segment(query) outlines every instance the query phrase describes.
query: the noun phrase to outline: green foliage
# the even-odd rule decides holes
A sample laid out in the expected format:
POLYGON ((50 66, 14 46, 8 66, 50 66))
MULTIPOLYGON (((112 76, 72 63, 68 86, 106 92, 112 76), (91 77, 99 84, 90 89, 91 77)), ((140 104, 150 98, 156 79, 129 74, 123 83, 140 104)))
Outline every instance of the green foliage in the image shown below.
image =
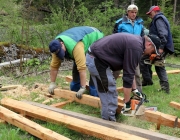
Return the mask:
POLYGON ((40 65, 40 60, 36 58, 34 58, 29 60, 28 60, 24 63, 22 64, 25 66, 35 66, 40 65))

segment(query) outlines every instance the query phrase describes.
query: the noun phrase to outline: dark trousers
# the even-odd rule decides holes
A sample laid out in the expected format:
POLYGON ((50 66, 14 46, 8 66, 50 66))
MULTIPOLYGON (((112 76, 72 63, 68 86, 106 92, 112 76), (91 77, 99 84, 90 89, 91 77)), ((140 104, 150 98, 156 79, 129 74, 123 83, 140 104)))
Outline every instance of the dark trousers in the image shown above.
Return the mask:
MULTIPOLYGON (((165 91, 169 92, 169 85, 168 78, 165 67, 163 67, 155 66, 155 70, 158 76, 160 85, 162 89, 167 90, 165 91)), ((140 64, 140 68, 142 76, 143 81, 152 81, 152 71, 151 69, 152 65, 145 64, 144 61, 145 59, 149 59, 149 56, 142 56, 140 64)), ((163 56, 165 60, 165 57, 167 54, 166 50, 163 55, 163 56)))

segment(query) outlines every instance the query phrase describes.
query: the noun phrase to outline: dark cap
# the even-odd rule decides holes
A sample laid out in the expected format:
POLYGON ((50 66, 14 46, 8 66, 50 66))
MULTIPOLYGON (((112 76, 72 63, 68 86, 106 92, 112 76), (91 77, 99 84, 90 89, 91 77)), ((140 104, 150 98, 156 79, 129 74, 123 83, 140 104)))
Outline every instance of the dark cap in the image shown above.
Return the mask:
POLYGON ((159 55, 160 55, 159 52, 159 48, 161 45, 161 41, 159 37, 157 35, 149 34, 148 36, 153 45, 155 49, 156 54, 159 55))
POLYGON ((151 6, 149 10, 146 14, 148 15, 149 14, 153 11, 160 11, 160 10, 159 6, 151 6))
POLYGON ((65 53, 65 52, 62 48, 60 41, 56 40, 52 40, 49 45, 49 49, 51 53, 55 53, 57 56, 58 57, 62 60, 64 59, 65 53))

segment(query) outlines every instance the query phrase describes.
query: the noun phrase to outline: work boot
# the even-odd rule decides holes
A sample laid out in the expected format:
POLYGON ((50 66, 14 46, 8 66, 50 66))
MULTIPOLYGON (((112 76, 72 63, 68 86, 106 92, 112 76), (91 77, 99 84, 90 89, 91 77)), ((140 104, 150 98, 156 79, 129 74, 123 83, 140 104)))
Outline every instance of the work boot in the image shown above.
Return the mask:
POLYGON ((153 85, 153 81, 151 80, 147 81, 143 80, 142 82, 142 86, 144 86, 153 85))
POLYGON ((170 93, 169 84, 167 81, 163 81, 165 82, 160 82, 161 88, 159 91, 165 91, 165 93, 169 94, 170 93))
POLYGON ((131 110, 131 100, 130 100, 126 103, 124 103, 124 106, 121 111, 122 114, 127 111, 131 110))

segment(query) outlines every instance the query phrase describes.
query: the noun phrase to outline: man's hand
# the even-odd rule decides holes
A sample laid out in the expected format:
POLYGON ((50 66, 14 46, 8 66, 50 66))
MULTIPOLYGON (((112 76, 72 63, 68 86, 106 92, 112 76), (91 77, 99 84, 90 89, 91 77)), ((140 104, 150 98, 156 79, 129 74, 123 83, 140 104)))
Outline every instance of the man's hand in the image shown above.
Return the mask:
POLYGON ((140 98, 143 98, 142 93, 137 90, 139 89, 134 89, 136 90, 132 90, 133 94, 140 98))
POLYGON ((48 91, 52 96, 54 94, 54 90, 56 87, 56 83, 55 82, 51 82, 49 87, 48 91))
POLYGON ((77 93, 76 92, 76 96, 79 100, 80 99, 82 98, 82 94, 86 91, 86 88, 85 87, 81 87, 77 93))

